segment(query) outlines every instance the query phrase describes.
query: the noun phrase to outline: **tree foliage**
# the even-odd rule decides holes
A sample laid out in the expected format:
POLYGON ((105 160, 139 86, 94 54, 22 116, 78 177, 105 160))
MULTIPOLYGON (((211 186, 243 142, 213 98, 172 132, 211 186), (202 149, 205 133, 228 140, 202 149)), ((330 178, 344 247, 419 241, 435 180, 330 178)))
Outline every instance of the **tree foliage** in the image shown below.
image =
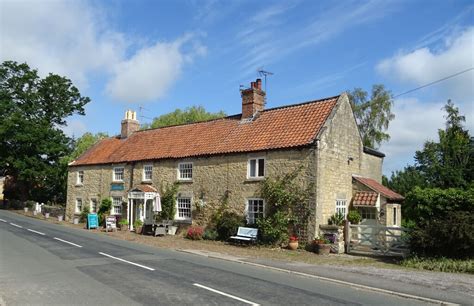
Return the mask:
POLYGON ((425 142, 423 149, 415 152, 415 159, 416 162, 414 166, 407 166, 404 170, 393 172, 390 179, 387 183, 387 186, 406 196, 414 187, 440 188, 444 189, 449 188, 467 188, 473 184, 474 168, 474 140, 470 135, 468 130, 464 129, 463 125, 465 118, 449 99, 444 108, 446 112, 446 127, 438 131, 439 141, 429 141, 425 142))
POLYGON ((76 159, 84 153, 90 148, 94 145, 100 140, 108 137, 108 134, 99 132, 100 133, 94 134, 93 134, 89 132, 84 133, 81 137, 74 141, 73 142, 73 151, 68 156, 68 161, 72 161, 76 159))
POLYGON ((9 177, 9 190, 5 191, 7 198, 20 200, 33 199, 39 201, 62 201, 65 197, 67 169, 67 163, 64 159, 71 151, 71 141, 60 128, 66 124, 65 118, 74 114, 84 115, 84 105, 88 103, 90 99, 82 96, 69 79, 53 74, 41 78, 36 70, 30 68, 26 63, 20 64, 7 60, 0 65, 0 130, 0 175, 9 177))
POLYGON ((349 99, 359 128, 364 146, 376 148, 384 141, 388 141, 391 137, 385 131, 387 130, 390 122, 395 116, 391 110, 393 103, 391 92, 385 89, 384 85, 380 84, 375 84, 372 88, 370 99, 368 99, 368 93, 360 88, 356 88, 352 91, 348 92, 349 99))
POLYGON ((172 112, 167 114, 162 115, 153 119, 152 123, 149 125, 144 125, 143 128, 156 128, 181 124, 197 122, 220 118, 227 116, 222 110, 216 113, 207 112, 203 106, 193 106, 187 108, 183 110, 179 108, 172 112))

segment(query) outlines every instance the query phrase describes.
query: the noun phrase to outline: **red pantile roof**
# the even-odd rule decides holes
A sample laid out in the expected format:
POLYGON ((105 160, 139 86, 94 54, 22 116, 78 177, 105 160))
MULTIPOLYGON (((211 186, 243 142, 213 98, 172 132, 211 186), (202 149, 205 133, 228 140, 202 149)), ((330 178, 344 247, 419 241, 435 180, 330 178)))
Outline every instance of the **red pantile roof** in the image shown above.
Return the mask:
POLYGON ((140 185, 138 185, 132 188, 130 191, 135 190, 139 190, 143 192, 157 192, 157 189, 150 185, 142 184, 140 185))
POLYGON ((368 178, 357 176, 353 176, 353 178, 362 184, 386 197, 387 199, 395 201, 399 201, 404 200, 404 197, 401 195, 384 186, 376 181, 370 178, 368 178))
POLYGON ((353 205, 356 206, 376 206, 378 196, 378 192, 364 191, 358 191, 354 196, 353 201, 353 205))
POLYGON ((197 156, 256 151, 304 146, 312 143, 336 104, 339 96, 295 105, 265 110, 253 121, 241 120, 241 115, 230 116, 225 118, 196 123, 139 131, 124 139, 117 137, 102 140, 73 162, 70 166, 114 163, 171 158, 181 158, 197 156))

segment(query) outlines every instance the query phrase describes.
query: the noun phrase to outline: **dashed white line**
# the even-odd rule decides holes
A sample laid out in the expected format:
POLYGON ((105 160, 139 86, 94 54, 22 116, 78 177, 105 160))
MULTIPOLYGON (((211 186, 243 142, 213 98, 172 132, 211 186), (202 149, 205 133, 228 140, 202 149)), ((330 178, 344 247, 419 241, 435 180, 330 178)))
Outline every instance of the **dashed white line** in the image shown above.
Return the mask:
POLYGON ((44 235, 46 234, 35 230, 30 229, 26 229, 29 231, 37 234, 45 236, 44 235))
POLYGON ((216 293, 233 299, 255 306, 259 306, 259 304, 243 299, 233 295, 208 287, 197 283, 194 283, 193 285, 210 291, 216 293))
POLYGON ((154 271, 155 269, 139 264, 132 262, 116 257, 113 256, 102 252, 99 252, 99 254, 100 254, 107 257, 121 261, 126 263, 140 267, 151 271, 154 271))
POLYGON ((7 221, 3 219, 0 219, 1 222, 5 222, 6 224, 7 221))
POLYGON ((23 227, 14 223, 11 223, 9 224, 18 228, 23 228, 23 227))
POLYGON ((81 248, 83 247, 79 245, 65 240, 55 237, 54 238, 54 239, 68 244, 81 248))

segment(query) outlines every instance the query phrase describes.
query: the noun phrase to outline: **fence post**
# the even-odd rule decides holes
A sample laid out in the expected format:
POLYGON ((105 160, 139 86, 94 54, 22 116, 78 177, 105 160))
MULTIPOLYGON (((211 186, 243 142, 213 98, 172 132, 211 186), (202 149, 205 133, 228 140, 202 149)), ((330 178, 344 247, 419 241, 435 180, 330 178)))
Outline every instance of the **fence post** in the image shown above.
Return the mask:
POLYGON ((344 236, 345 248, 345 252, 348 253, 350 252, 350 239, 351 235, 350 228, 350 223, 347 219, 344 226, 344 236))

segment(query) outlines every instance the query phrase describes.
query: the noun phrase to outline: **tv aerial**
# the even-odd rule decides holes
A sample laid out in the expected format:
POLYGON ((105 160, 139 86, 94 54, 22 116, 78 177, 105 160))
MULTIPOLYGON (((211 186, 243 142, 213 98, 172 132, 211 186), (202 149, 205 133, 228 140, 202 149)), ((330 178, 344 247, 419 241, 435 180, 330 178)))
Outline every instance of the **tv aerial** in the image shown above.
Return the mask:
POLYGON ((265 93, 267 90, 267 76, 271 76, 275 73, 264 70, 263 71, 263 67, 260 67, 257 71, 259 75, 260 76, 264 78, 264 87, 265 93))

